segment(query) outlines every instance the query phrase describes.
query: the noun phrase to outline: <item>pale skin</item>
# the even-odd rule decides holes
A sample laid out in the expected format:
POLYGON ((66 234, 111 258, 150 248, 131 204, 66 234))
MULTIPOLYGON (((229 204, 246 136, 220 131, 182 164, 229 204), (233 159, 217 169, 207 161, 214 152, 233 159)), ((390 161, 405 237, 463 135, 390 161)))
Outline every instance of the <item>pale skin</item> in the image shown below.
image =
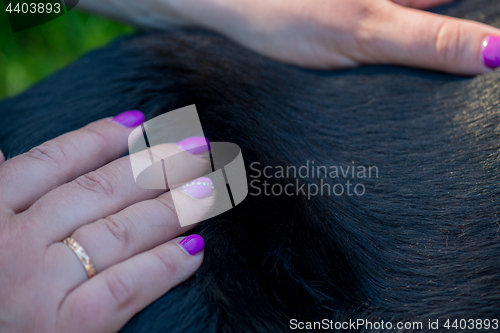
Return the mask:
MULTIPOLYGON (((180 249, 178 236, 190 228, 181 228, 173 211, 171 195, 162 191, 142 190, 135 185, 128 160, 121 157, 127 148, 127 137, 131 130, 107 120, 100 120, 83 129, 63 135, 27 153, 7 160, 0 151, 0 268, 0 331, 12 332, 113 332, 118 330, 136 313, 193 274, 202 263, 203 251, 191 257, 180 249), (94 261, 98 274, 89 280, 75 254, 60 240, 71 235, 81 243, 94 261)), ((429 69, 463 75, 477 75, 491 70, 484 65, 481 55, 482 42, 488 35, 500 36, 500 30, 483 24, 433 14, 419 10, 451 2, 447 0, 240 0, 81 0, 78 7, 139 25, 158 28, 178 26, 198 26, 214 30, 261 54, 283 62, 310 68, 327 69, 351 68, 364 64, 392 64, 429 69), (133 10, 127 9, 128 4, 133 4, 133 10)), ((183 207, 200 207, 193 212, 200 215, 213 204, 213 198, 195 199, 186 195, 183 207)), ((178 148, 165 146, 166 150, 178 148)))
POLYGON ((178 26, 197 26, 216 31, 259 53, 277 60, 308 68, 327 69, 350 68, 365 64, 391 64, 422 68, 462 75, 476 75, 491 71, 484 64, 481 54, 483 40, 488 36, 500 36, 500 30, 484 24, 430 13, 422 10, 452 2, 451 0, 242 0, 125 0, 80 0, 79 8, 95 12, 137 25, 161 29, 178 26))
MULTIPOLYGON (((79 130, 62 135, 0 165, 0 264, 3 268, 0 277, 0 332, 113 332, 119 330, 132 316, 175 286, 189 278, 201 265, 204 251, 190 256, 177 245, 181 238, 175 238, 195 226, 181 227, 176 214, 190 214, 200 219, 213 204, 213 196, 197 199, 181 192, 174 208, 171 191, 141 189, 134 182, 129 157, 118 158, 128 150, 127 138, 131 130, 105 118, 79 130), (98 274, 89 279, 82 265, 72 251, 60 241, 69 236, 75 238, 85 249, 93 261, 98 274)), ((158 146, 158 151, 181 152, 180 148, 172 144, 158 146)))

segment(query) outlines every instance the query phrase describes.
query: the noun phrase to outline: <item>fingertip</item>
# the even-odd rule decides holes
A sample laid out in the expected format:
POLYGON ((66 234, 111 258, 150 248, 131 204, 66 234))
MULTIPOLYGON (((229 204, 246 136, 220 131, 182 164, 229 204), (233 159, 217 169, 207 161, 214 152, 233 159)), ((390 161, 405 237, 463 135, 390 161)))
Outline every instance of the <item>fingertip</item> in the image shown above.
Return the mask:
MULTIPOLYGON (((459 19, 399 6, 392 4, 392 24, 377 24, 376 29, 376 35, 374 51, 372 57, 376 63, 394 64, 428 69, 458 75, 471 76, 480 75, 500 66, 500 38, 490 36, 500 36, 500 29, 481 23, 463 19, 459 19), (406 34, 400 34, 404 30, 406 34)), ((391 6, 387 6, 388 10, 391 6)))
POLYGON ((5 161, 5 157, 1 150, 0 151, 0 164, 1 164, 5 161))
POLYGON ((210 143, 208 139, 202 136, 193 136, 195 137, 190 137, 183 140, 177 143, 176 145, 182 149, 189 152, 194 155, 196 155, 207 152, 210 148, 210 143))
POLYGON ((193 234, 186 237, 179 237, 172 240, 166 244, 167 246, 163 248, 165 252, 165 255, 175 257, 173 260, 177 268, 171 271, 173 286, 180 284, 190 278, 202 265, 204 258, 205 243, 202 237, 196 234, 193 234), (172 244, 175 244, 172 249, 172 244))
POLYGON ((138 110, 130 110, 121 113, 111 119, 113 122, 127 128, 134 128, 144 123, 145 121, 145 117, 144 113, 138 110))
POLYGON ((205 245, 204 239, 200 235, 196 234, 193 234, 186 237, 176 239, 175 244, 179 246, 183 252, 189 256, 203 256, 203 252, 205 245))
POLYGON ((180 224, 183 227, 195 224, 210 218, 216 202, 216 191, 211 179, 207 177, 201 177, 170 192, 176 208, 177 217, 180 224))
POLYGON ((482 42, 481 53, 481 59, 483 66, 484 72, 490 72, 494 69, 500 67, 500 37, 492 35, 489 35, 484 38, 482 42))
POLYGON ((194 180, 193 181, 182 186, 181 191, 190 196, 196 199, 202 199, 207 197, 213 194, 214 190, 214 186, 212 180, 207 177, 201 177, 194 180))

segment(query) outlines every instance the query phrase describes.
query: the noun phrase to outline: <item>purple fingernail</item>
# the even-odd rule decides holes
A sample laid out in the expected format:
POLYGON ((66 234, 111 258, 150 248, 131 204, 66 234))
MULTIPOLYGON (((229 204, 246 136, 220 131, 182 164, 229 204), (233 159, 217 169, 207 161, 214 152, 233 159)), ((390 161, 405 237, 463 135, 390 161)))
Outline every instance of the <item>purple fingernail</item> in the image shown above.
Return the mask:
POLYGON ((194 136, 196 137, 191 137, 183 140, 177 143, 177 147, 178 146, 184 150, 189 152, 194 155, 203 153, 209 150, 209 140, 202 136, 194 136))
POLYGON ((198 253, 203 250, 205 243, 202 237, 196 234, 191 234, 193 235, 188 236, 180 241, 178 244, 189 254, 194 256, 198 253))
POLYGON ((483 57, 485 66, 492 68, 496 68, 500 67, 500 37, 492 36, 488 36, 483 42, 483 57))
POLYGON ((206 177, 201 177, 183 186, 182 187, 182 191, 187 194, 197 199, 201 199, 207 197, 212 193, 214 188, 212 180, 206 177))
POLYGON ((135 127, 142 124, 145 120, 145 116, 141 111, 135 110, 131 110, 122 113, 114 117, 112 120, 117 123, 125 127, 130 128, 135 127))

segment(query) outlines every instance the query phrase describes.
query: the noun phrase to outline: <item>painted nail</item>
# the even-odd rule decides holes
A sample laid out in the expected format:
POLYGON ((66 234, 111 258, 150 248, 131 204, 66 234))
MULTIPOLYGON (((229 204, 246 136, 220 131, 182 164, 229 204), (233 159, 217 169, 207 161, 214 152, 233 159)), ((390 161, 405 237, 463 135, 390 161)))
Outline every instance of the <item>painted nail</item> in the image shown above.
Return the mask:
POLYGON ((500 37, 492 36, 488 36, 483 42, 483 57, 485 66, 492 68, 496 68, 500 67, 500 37))
POLYGON ((177 146, 183 149, 184 150, 189 152, 194 155, 203 153, 209 150, 209 140, 202 136, 194 136, 196 137, 191 137, 183 140, 177 143, 177 146))
POLYGON ((187 194, 197 199, 201 199, 207 197, 212 193, 214 188, 212 180, 206 177, 201 177, 183 186, 182 187, 182 191, 187 194))
POLYGON ((115 122, 125 127, 130 128, 135 127, 142 124, 145 120, 145 116, 141 111, 135 110, 131 110, 119 114, 112 119, 115 122))
POLYGON ((188 254, 193 256, 203 250, 205 243, 202 237, 196 234, 193 234, 183 239, 178 243, 181 248, 185 250, 188 254))

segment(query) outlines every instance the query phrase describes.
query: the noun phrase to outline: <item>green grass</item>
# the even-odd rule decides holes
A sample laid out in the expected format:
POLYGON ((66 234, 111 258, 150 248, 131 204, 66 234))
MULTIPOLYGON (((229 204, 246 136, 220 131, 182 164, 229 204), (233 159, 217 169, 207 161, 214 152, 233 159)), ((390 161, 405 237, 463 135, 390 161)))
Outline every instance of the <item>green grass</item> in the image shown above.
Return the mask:
MULTIPOLYGON (((133 28, 101 17, 73 10, 56 19, 36 27, 14 34, 11 30, 5 12, 0 13, 0 99, 17 94, 48 75, 70 63, 90 50, 103 45, 120 35, 133 32, 133 28)), ((4 10, 3 3, 0 10, 4 10)))

